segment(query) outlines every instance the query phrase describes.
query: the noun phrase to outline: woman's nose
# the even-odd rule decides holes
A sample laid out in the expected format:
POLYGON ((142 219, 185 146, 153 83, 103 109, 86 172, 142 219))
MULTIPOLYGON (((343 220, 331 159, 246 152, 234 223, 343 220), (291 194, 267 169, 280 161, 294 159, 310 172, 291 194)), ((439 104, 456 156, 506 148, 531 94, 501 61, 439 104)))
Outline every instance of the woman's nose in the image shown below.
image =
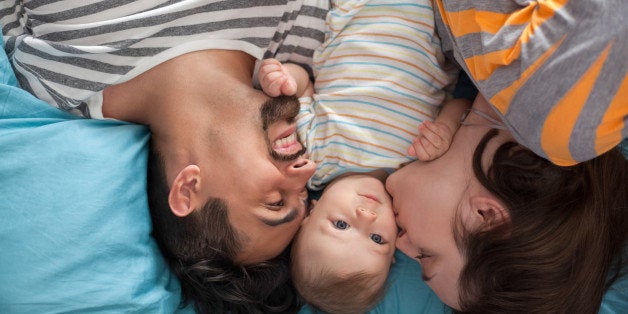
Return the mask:
POLYGON ((394 173, 387 177, 385 184, 385 188, 390 195, 394 198, 395 188, 398 174, 397 176, 395 171, 394 173))
POLYGON ((417 253, 413 253, 411 248, 412 246, 410 242, 409 244, 409 240, 405 233, 405 231, 402 231, 398 236, 395 242, 395 247, 404 253, 409 256, 413 256, 410 254, 415 254, 417 253))
POLYGON ((369 209, 359 206, 356 209, 356 215, 361 219, 365 221, 372 222, 377 218, 377 214, 373 211, 369 209))

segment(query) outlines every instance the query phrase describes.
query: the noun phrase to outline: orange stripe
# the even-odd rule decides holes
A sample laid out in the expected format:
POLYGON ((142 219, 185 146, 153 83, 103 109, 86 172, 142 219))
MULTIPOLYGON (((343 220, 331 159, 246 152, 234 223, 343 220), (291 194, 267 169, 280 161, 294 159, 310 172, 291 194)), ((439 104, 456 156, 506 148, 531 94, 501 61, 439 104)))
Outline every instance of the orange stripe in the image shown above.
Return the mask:
MULTIPOLYGON (((381 168, 375 166, 365 165, 358 163, 357 162, 345 159, 338 156, 326 156, 326 158, 331 159, 335 159, 343 161, 347 163, 359 166, 363 168, 374 168, 372 169, 381 168)), ((321 159, 319 160, 315 160, 314 162, 318 164, 321 164, 323 160, 321 159)))
POLYGON ((505 26, 520 25, 528 24, 528 26, 522 35, 524 43, 528 41, 529 35, 533 34, 535 29, 554 16, 554 13, 566 4, 569 0, 551 0, 536 2, 532 2, 527 6, 518 10, 508 13, 502 13, 487 11, 481 11, 474 8, 460 11, 445 11, 441 0, 438 0, 439 9, 446 25, 450 27, 452 34, 456 37, 464 36, 471 33, 486 32, 484 33, 496 34, 499 30, 505 26))
MULTIPOLYGON (((383 122, 381 119, 377 119, 367 118, 363 116, 347 114, 328 113, 325 113, 321 114, 317 114, 317 117, 320 117, 330 115, 336 115, 336 116, 352 118, 357 119, 374 122, 378 124, 384 125, 412 136, 416 136, 417 135, 413 133, 408 131, 403 128, 387 123, 383 122)), ((418 125, 417 128, 418 130, 418 125)))
POLYGON ((386 59, 390 60, 407 65, 423 73, 434 81, 442 85, 447 85, 446 82, 441 82, 438 78, 434 77, 431 73, 411 62, 406 61, 394 58, 381 55, 367 54, 342 54, 344 55, 339 55, 331 57, 327 57, 325 60, 319 61, 316 65, 325 63, 330 60, 346 58, 355 57, 368 57, 380 59, 386 59))
POLYGON ((593 63, 576 84, 574 84, 570 90, 552 109, 548 115, 544 123, 541 136, 541 145, 550 160, 557 165, 564 166, 572 165, 577 163, 573 158, 569 149, 569 141, 577 119, 600 73, 609 51, 611 45, 609 44, 597 60, 593 63))
POLYGON ((340 34, 336 37, 338 38, 343 37, 355 37, 359 35, 362 36, 366 35, 370 36, 395 38, 405 40, 417 45, 424 49, 426 52, 430 52, 430 55, 434 56, 435 54, 423 45, 422 45, 420 41, 412 40, 411 37, 405 36, 387 34, 368 32, 355 32, 357 33, 345 34, 340 34))
POLYGON ((488 32, 486 33, 494 34, 505 25, 511 14, 486 11, 479 11, 475 9, 471 9, 467 10, 454 12, 447 12, 448 18, 450 25, 449 25, 452 33, 455 37, 459 37, 473 33, 488 32))
MULTIPOLYGON (((433 113, 426 112, 418 109, 416 107, 407 105, 403 103, 397 102, 393 100, 389 99, 385 99, 380 97, 376 97, 374 96, 372 97, 383 101, 392 103, 398 106, 417 113, 430 118, 434 119, 433 113)), ((331 94, 337 96, 349 97, 353 97, 356 95, 346 94, 339 92, 337 93, 335 92, 331 94)))
POLYGON ((366 16, 356 16, 352 18, 353 20, 364 19, 377 19, 386 20, 390 18, 395 18, 411 24, 421 25, 433 30, 434 26, 417 20, 412 18, 404 18, 400 16, 396 15, 372 15, 368 16, 364 15, 366 16))
POLYGON ((498 109, 502 114, 506 113, 513 96, 517 93, 522 85, 526 83, 529 78, 536 72, 555 51, 562 43, 566 36, 563 36, 560 40, 551 47, 523 72, 518 79, 513 82, 509 87, 503 89, 498 93, 496 94, 490 99, 490 103, 498 109))
POLYGON ((368 145, 371 146, 376 147, 380 149, 388 151, 401 156, 406 156, 405 152, 401 152, 397 151, 385 146, 375 144, 374 142, 369 142, 348 137, 349 136, 339 133, 335 133, 328 136, 320 138, 314 138, 315 142, 317 140, 321 140, 326 141, 331 138, 334 137, 342 137, 350 141, 368 145))
POLYGON ((624 127, 624 120, 628 115, 628 106, 626 102, 628 101, 628 76, 625 76, 618 90, 610 104, 603 118, 601 123, 596 132, 596 138, 595 149, 597 154, 600 155, 609 150, 623 140, 621 132, 624 127))
POLYGON ((394 81, 373 78, 359 77, 338 77, 340 78, 326 79, 328 80, 317 79, 317 83, 328 83, 341 80, 365 81, 369 81, 386 82, 397 86, 401 88, 410 92, 414 92, 414 89, 410 88, 407 87, 394 81))
POLYGON ((521 45, 518 41, 514 46, 508 49, 501 50, 487 53, 483 55, 475 55, 464 60, 473 77, 478 81, 482 81, 488 79, 498 67, 510 64, 519 58, 521 49, 521 45))
MULTIPOLYGON (((340 6, 336 4, 335 6, 334 4, 334 9, 336 9, 345 13, 349 12, 350 10, 345 9, 340 6)), ((352 10, 361 8, 365 6, 367 4, 365 3, 363 4, 357 5, 357 4, 351 7, 350 9, 352 10)))
MULTIPOLYGON (((442 18, 448 26, 455 37, 459 37, 473 33, 482 33, 496 34, 499 30, 505 26, 520 25, 526 25, 519 38, 512 47, 480 55, 474 55, 464 60, 468 68, 472 75, 478 82, 487 79, 498 67, 510 64, 520 57, 521 45, 528 42, 535 31, 539 27, 553 16, 555 12, 566 4, 569 0, 548 0, 550 1, 534 2, 527 6, 511 13, 499 13, 487 11, 480 11, 473 9, 455 12, 446 12, 447 16, 442 18)), ((442 16, 443 10, 441 1, 438 1, 442 16)))
POLYGON ((538 8, 531 12, 531 15, 524 17, 530 22, 524 31, 521 36, 521 42, 528 42, 531 35, 533 35, 535 30, 548 20, 554 16, 555 12, 565 6, 569 0, 550 0, 548 1, 544 1, 534 2, 538 4, 538 8))

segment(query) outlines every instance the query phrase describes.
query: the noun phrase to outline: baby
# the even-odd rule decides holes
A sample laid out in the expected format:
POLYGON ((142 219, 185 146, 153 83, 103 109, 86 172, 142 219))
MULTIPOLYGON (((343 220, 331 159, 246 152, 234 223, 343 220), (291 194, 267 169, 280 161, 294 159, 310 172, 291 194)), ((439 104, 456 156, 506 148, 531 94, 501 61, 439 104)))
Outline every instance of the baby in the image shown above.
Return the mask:
POLYGON ((464 110, 470 106, 470 101, 461 99, 447 100, 444 88, 452 83, 456 72, 445 69, 439 41, 434 32, 433 14, 430 0, 408 2, 375 0, 371 1, 333 1, 334 8, 328 13, 326 41, 314 54, 315 85, 311 83, 304 69, 294 64, 282 64, 273 59, 263 60, 258 73, 258 79, 263 90, 270 96, 297 95, 301 103, 301 111, 297 118, 298 134, 307 147, 310 158, 317 163, 317 170, 308 184, 309 191, 323 191, 318 201, 313 201, 310 214, 304 220, 292 246, 292 274, 296 288, 309 304, 328 313, 352 313, 365 312, 383 296, 387 276, 393 261, 397 231, 391 200, 383 185, 388 174, 416 157, 422 160, 435 159, 447 150, 464 110))

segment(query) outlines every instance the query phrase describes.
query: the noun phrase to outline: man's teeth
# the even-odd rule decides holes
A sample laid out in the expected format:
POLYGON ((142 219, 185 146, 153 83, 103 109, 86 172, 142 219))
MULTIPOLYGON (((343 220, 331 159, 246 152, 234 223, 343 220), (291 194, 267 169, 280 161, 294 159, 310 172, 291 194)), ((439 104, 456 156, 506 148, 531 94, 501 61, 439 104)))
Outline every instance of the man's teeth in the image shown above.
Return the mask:
POLYGON ((277 148, 287 147, 295 143, 297 138, 296 133, 296 132, 286 137, 275 141, 274 143, 274 147, 277 148))

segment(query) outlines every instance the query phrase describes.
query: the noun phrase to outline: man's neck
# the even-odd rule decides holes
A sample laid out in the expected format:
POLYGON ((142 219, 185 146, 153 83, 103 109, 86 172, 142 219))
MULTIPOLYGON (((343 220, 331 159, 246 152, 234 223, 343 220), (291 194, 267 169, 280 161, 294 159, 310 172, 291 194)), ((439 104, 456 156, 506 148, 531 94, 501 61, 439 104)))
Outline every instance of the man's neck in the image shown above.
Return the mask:
POLYGON ((252 89, 252 77, 255 60, 248 54, 238 51, 214 50, 205 50, 182 55, 162 63, 134 78, 126 82, 108 87, 103 93, 103 113, 105 117, 148 125, 152 128, 159 127, 163 119, 180 119, 179 115, 188 115, 195 117, 220 111, 220 105, 226 103, 217 101, 223 97, 225 93, 237 93, 241 90, 252 89), (215 103, 211 110, 207 110, 207 103, 215 103))
POLYGON ((251 56, 238 51, 206 50, 183 55, 163 63, 127 82, 106 88, 103 95, 103 116, 146 125, 150 128, 154 144, 158 146, 168 164, 167 175, 171 180, 182 167, 199 162, 222 139, 221 133, 232 132, 233 128, 244 129, 254 118, 259 116, 260 93, 252 88, 252 77, 255 61, 251 56))

